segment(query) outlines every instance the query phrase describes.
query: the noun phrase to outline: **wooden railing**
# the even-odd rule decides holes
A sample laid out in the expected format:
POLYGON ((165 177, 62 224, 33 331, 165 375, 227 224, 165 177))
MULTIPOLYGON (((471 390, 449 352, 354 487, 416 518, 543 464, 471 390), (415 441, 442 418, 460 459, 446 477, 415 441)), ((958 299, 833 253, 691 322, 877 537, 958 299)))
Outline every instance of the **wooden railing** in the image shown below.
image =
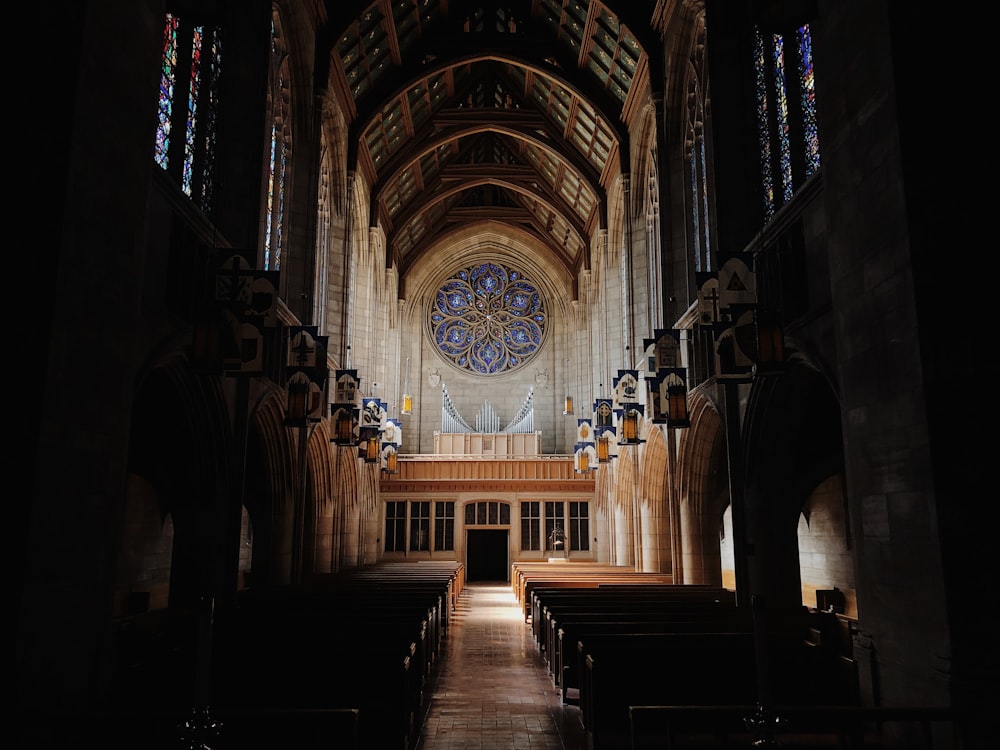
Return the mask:
POLYGON ((591 475, 574 473, 573 456, 565 455, 526 456, 514 458, 475 456, 468 457, 420 455, 400 455, 398 462, 399 472, 393 475, 383 474, 380 483, 380 493, 404 493, 445 491, 449 492, 481 490, 487 482, 491 490, 510 491, 553 491, 573 493, 594 493, 595 481, 591 475))

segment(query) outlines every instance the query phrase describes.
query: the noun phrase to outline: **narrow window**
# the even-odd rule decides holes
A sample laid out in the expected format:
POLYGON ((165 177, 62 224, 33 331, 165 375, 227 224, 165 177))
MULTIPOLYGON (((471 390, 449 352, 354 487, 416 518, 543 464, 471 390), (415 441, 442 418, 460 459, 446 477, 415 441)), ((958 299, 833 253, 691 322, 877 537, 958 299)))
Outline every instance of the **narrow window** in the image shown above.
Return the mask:
POLYGON ((689 203, 688 211, 690 219, 689 236, 696 272, 707 272, 713 270, 710 228, 707 142, 706 131, 708 120, 709 98, 707 82, 706 47, 706 31, 702 28, 694 44, 690 58, 690 77, 688 85, 685 149, 689 203))
POLYGON ((806 175, 810 176, 820 167, 820 157, 815 94, 815 84, 813 68, 811 33, 808 25, 803 25, 797 32, 799 59, 800 94, 803 124, 803 132, 806 168, 806 175))
POLYGON ((286 42, 278 13, 276 8, 272 15, 270 75, 267 106, 270 113, 270 130, 264 224, 264 270, 280 270, 281 260, 285 242, 284 218, 289 165, 292 146, 290 112, 290 75, 286 42))
POLYGON ((541 531, 540 504, 537 500, 530 502, 521 502, 520 506, 521 528, 521 551, 541 551, 541 531))
POLYGON ((755 58, 758 142, 760 153, 765 219, 770 219, 774 212, 774 181, 771 164, 771 142, 769 134, 769 108, 766 79, 765 54, 763 37, 759 30, 755 30, 755 37, 754 54, 755 58))
POLYGON ((331 225, 333 213, 332 179, 330 161, 332 157, 325 130, 321 134, 321 153, 319 183, 319 191, 317 203, 317 269, 314 293, 314 320, 318 321, 320 334, 326 333, 327 328, 327 309, 329 265, 329 250, 331 243, 331 225))
POLYGON ((435 524, 434 549, 438 551, 454 550, 455 503, 451 501, 437 501, 435 505, 435 524))
POLYGON ((428 551, 430 543, 430 501, 425 501, 410 502, 410 535, 409 550, 414 551, 428 551))
POLYGON ((760 29, 755 29, 754 61, 756 73, 756 102, 765 220, 770 220, 778 208, 790 201, 794 193, 820 166, 820 149, 816 107, 815 75, 813 67, 812 41, 809 26, 803 25, 794 31, 794 43, 786 42, 792 35, 762 33, 760 29))
POLYGON ((386 512, 384 546, 386 552, 405 552, 405 521, 406 503, 402 501, 387 501, 386 506, 386 512))
POLYGON ((572 501, 569 504, 570 517, 569 524, 569 535, 570 549, 576 551, 589 551, 589 503, 572 501))
POLYGON ((650 331, 663 327, 662 314, 659 291, 661 287, 660 274, 661 260, 659 207, 659 183, 657 169, 657 149, 653 147, 648 151, 647 188, 647 298, 649 302, 647 306, 647 325, 650 331))
POLYGON ((158 126, 157 127, 154 160, 165 171, 169 164, 170 141, 172 129, 173 101, 177 72, 177 47, 178 19, 171 14, 167 14, 164 32, 164 44, 161 65, 158 126))
POLYGON ((773 86, 777 120, 776 127, 779 158, 779 171, 781 178, 783 202, 789 202, 793 193, 793 181, 792 177, 789 113, 785 67, 784 41, 782 35, 774 34, 772 40, 773 86))
POLYGON ((167 13, 165 20, 159 89, 158 118, 154 151, 154 162, 175 178, 183 191, 207 215, 211 215, 214 197, 215 154, 222 54, 221 34, 218 27, 186 24, 177 16, 167 13))
POLYGON ((545 502, 545 548, 547 552, 565 552, 565 534, 566 528, 564 518, 564 502, 545 502))

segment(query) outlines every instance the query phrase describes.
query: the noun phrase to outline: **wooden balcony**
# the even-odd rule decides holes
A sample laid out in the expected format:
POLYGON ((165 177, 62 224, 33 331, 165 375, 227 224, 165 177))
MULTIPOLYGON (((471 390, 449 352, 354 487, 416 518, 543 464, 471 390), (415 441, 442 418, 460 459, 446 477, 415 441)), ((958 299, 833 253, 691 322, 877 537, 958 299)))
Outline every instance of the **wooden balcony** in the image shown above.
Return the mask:
POLYGON ((383 472, 380 482, 380 493, 415 493, 496 491, 511 492, 558 492, 593 493, 595 485, 594 473, 578 474, 574 472, 573 455, 538 455, 511 457, 500 457, 476 455, 401 455, 398 462, 399 472, 390 476, 383 472))

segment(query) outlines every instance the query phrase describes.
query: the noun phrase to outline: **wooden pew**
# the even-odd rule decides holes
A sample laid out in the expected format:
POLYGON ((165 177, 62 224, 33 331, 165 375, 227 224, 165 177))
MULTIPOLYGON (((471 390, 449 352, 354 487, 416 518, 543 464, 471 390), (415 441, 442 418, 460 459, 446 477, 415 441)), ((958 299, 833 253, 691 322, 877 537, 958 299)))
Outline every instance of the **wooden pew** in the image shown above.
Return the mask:
MULTIPOLYGON (((655 706, 637 705, 629 707, 629 744, 620 746, 632 750, 674 750, 691 747, 720 750, 737 747, 751 748, 756 740, 765 743, 771 740, 779 747, 806 749, 819 748, 907 748, 911 750, 933 750, 937 748, 972 748, 969 726, 970 718, 965 712, 950 707, 882 707, 781 705, 769 707, 745 704, 724 706, 710 705, 655 706)), ((611 748, 619 746, 606 742, 603 747, 611 748)))
POLYGON ((619 619, 594 620, 580 619, 566 621, 559 627, 557 646, 553 655, 559 680, 556 684, 560 687, 563 703, 574 703, 571 691, 580 689, 581 663, 580 643, 590 643, 595 638, 616 637, 621 634, 726 632, 752 632, 752 623, 740 612, 735 612, 730 616, 695 618, 690 617, 666 619, 660 613, 644 618, 634 615, 619 619))
POLYGON ((357 713, 357 744, 362 747, 382 747, 406 750, 416 738, 424 713, 426 693, 447 628, 447 617, 463 581, 461 563, 431 565, 420 563, 378 565, 319 577, 305 584, 258 592, 245 592, 236 611, 221 625, 225 634, 212 677, 219 707, 228 711, 354 709, 357 713))
POLYGON ((554 682, 559 687, 563 703, 582 702, 584 698, 580 682, 584 669, 585 654, 579 653, 578 642, 583 635, 622 636, 637 634, 715 631, 735 631, 752 632, 753 622, 748 610, 737 608, 734 592, 716 586, 636 585, 615 583, 585 590, 539 588, 533 595, 533 626, 554 682), (582 692, 578 699, 572 693, 576 691, 582 692))
POLYGON ((407 739, 415 732, 423 701, 425 620, 419 620, 421 610, 387 607, 380 611, 352 617, 350 626, 340 614, 294 615, 263 618, 243 626, 238 651, 230 651, 218 660, 212 683, 218 683, 216 706, 229 710, 285 710, 351 708, 359 711, 358 732, 365 746, 406 747, 407 739))
POLYGON ((546 568, 534 569, 520 569, 518 573, 519 579, 515 591, 519 603, 523 608, 526 622, 533 616, 531 604, 533 591, 538 587, 552 587, 591 589, 610 584, 626 583, 645 584, 671 584, 673 580, 671 574, 636 572, 633 568, 605 566, 588 566, 571 563, 561 564, 555 563, 546 568))
POLYGON ((359 710, 355 709, 225 711, 213 709, 205 711, 148 709, 131 711, 98 711, 52 714, 38 713, 22 717, 29 726, 24 728, 18 747, 45 748, 98 747, 102 750, 175 750, 192 747, 210 747, 214 750, 245 750, 249 748, 280 748, 293 747, 299 750, 328 750, 332 748, 347 750, 367 750, 358 743, 359 710))
MULTIPOLYGON (((525 596, 524 587, 527 582, 533 580, 541 580, 558 581, 596 577, 606 580, 613 580, 619 576, 635 576, 637 572, 632 566, 618 566, 605 563, 581 562, 548 562, 534 561, 528 562, 521 561, 512 563, 512 588, 519 602, 523 604, 531 597, 525 596)), ((673 579, 668 573, 641 573, 642 576, 657 576, 673 579)))
POLYGON ((764 634, 749 632, 718 632, 633 635, 591 635, 577 642, 579 657, 584 664, 580 690, 580 703, 584 721, 595 747, 615 746, 627 732, 628 705, 746 705, 760 700, 788 705, 819 705, 840 703, 831 687, 839 682, 834 661, 813 658, 819 653, 803 641, 800 632, 773 629, 764 634))
POLYGON ((584 664, 580 687, 580 705, 584 725, 590 736, 594 748, 622 747, 628 732, 629 706, 659 704, 747 704, 756 700, 756 680, 753 633, 700 633, 646 634, 592 636, 577 645, 584 664))
MULTIPOLYGON (((537 632, 540 648, 547 649, 552 645, 558 628, 563 621, 579 617, 586 619, 600 619, 615 618, 632 613, 653 615, 658 613, 673 619, 702 619, 706 617, 734 617, 738 609, 734 600, 724 601, 714 597, 708 598, 688 595, 670 590, 655 589, 640 597, 631 592, 602 591, 599 595, 579 597, 556 595, 543 595, 536 600, 536 607, 539 612, 537 628, 533 626, 533 632, 537 632)), ((746 610, 739 610, 739 616, 750 620, 746 610)))
POLYGON ((631 611, 652 612, 660 607, 679 612, 687 605, 718 607, 726 606, 735 607, 735 596, 733 592, 720 587, 696 586, 681 586, 670 584, 661 584, 654 586, 643 586, 637 589, 626 584, 604 584, 595 589, 579 590, 558 588, 537 588, 532 596, 532 633, 540 649, 544 650, 553 639, 554 629, 551 623, 559 617, 591 612, 622 613, 631 611))

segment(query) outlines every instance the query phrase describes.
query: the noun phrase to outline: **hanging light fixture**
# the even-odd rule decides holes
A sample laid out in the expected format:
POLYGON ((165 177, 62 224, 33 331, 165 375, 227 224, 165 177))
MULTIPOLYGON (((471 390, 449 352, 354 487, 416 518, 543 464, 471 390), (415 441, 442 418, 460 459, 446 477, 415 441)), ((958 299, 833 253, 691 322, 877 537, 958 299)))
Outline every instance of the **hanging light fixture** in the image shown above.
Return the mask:
POLYGON ((577 443, 575 447, 574 458, 574 472, 580 474, 584 474, 596 471, 597 467, 595 447, 594 443, 577 443))
POLYGON ((690 420, 687 399, 686 368, 663 368, 658 372, 659 378, 659 385, 656 397, 664 414, 664 421, 669 428, 690 428, 690 420))
POLYGON ((339 446, 356 446, 358 441, 358 429, 359 411, 357 402, 360 380, 357 376, 357 371, 349 369, 335 370, 334 393, 334 400, 330 408, 332 442, 339 446))
POLYGON ((598 463, 609 463, 612 457, 611 436, 615 433, 613 399, 604 397, 602 383, 599 387, 600 396, 594 401, 593 414, 593 425, 598 463))
POLYGON ((570 371, 569 364, 570 366, 569 357, 566 360, 566 366, 564 376, 565 384, 566 382, 565 391, 563 415, 573 415, 573 398, 569 390, 569 375, 570 371))
POLYGON ((389 444, 386 449, 385 454, 385 471, 389 474, 398 474, 398 454, 395 445, 389 444))
POLYGON ((380 461, 379 438, 378 433, 373 433, 368 436, 362 444, 361 451, 363 450, 362 457, 367 464, 377 463, 380 461))
POLYGON ((605 433, 596 437, 596 450, 599 464, 605 464, 610 462, 611 454, 610 447, 611 441, 608 435, 605 433))
POLYGON ((401 422, 394 417, 386 419, 384 428, 381 434, 381 468, 388 474, 398 474, 398 451, 402 441, 401 422))
POLYGON ((639 411, 635 408, 627 408, 622 411, 621 418, 621 435, 620 444, 627 445, 632 445, 641 443, 638 437, 639 431, 639 411))
POLYGON ((635 370, 620 370, 613 387, 614 399, 616 406, 615 411, 618 417, 618 438, 619 445, 637 445, 644 441, 639 439, 640 422, 643 412, 643 406, 636 400, 639 392, 639 373, 635 370))
POLYGON ((402 396, 401 415, 410 415, 412 412, 412 395, 409 391, 409 382, 410 358, 407 356, 406 363, 406 367, 404 379, 404 387, 402 396))
MULTIPOLYGON (((379 463, 381 459, 381 439, 386 427, 386 404, 376 397, 372 396, 362 400, 359 456, 368 464, 379 463)), ((372 383, 373 391, 378 388, 378 383, 372 383)))
POLYGON ((287 384, 287 401, 286 424, 293 426, 306 426, 309 410, 308 406, 310 391, 310 383, 308 377, 304 374, 299 372, 292 375, 287 384))
POLYGON ((674 384, 667 387, 668 410, 667 421, 667 427, 682 428, 686 428, 690 427, 690 420, 688 412, 687 397, 687 392, 685 384, 674 384))
POLYGON ((285 370, 287 381, 287 409, 285 423, 290 426, 304 427, 323 418, 323 413, 328 376, 327 361, 327 337, 316 335, 316 326, 292 326, 288 328, 287 355, 285 370))
MULTIPOLYGON (((342 408, 336 410, 333 415, 334 425, 334 441, 337 445, 344 446, 354 445, 356 440, 354 430, 356 423, 356 414, 352 414, 350 409, 342 408)), ((333 403, 332 408, 339 406, 333 403)))

